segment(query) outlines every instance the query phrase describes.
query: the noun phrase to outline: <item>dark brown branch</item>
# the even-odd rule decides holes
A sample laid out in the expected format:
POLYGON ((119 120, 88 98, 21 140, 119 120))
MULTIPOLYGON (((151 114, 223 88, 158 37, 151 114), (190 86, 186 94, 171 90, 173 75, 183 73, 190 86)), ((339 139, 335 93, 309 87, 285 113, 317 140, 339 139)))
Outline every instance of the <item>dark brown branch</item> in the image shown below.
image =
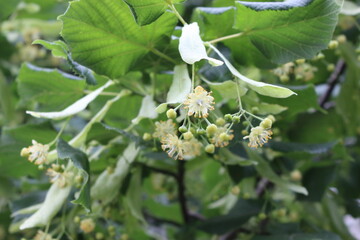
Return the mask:
POLYGON ((185 163, 187 163, 183 160, 179 160, 178 163, 178 172, 177 176, 178 176, 177 182, 178 186, 178 197, 180 205, 181 211, 185 225, 186 224, 189 222, 189 212, 187 206, 187 202, 185 192, 186 191, 185 186, 185 180, 184 182, 185 174, 185 163))
POLYGON ((335 68, 333 72, 330 76, 327 82, 328 87, 325 93, 321 96, 319 101, 319 105, 324 108, 328 100, 329 100, 334 89, 339 80, 340 75, 343 73, 346 67, 344 60, 340 59, 337 63, 335 68))
POLYGON ((175 173, 171 171, 155 167, 147 165, 148 164, 140 163, 136 163, 139 164, 155 172, 162 173, 162 174, 170 176, 176 178, 174 179, 178 179, 178 175, 175 173))

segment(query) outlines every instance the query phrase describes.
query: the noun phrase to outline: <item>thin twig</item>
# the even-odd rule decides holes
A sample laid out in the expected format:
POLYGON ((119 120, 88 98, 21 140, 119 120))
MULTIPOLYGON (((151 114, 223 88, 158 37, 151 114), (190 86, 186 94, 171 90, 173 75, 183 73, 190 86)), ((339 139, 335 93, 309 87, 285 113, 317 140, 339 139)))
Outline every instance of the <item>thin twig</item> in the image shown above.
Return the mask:
POLYGON ((184 222, 186 225, 189 221, 189 212, 187 206, 187 201, 185 193, 186 189, 185 188, 184 176, 185 178, 185 164, 186 162, 182 160, 179 160, 178 163, 178 177, 177 181, 178 187, 178 196, 182 214, 184 222))
POLYGON ((329 100, 334 89, 339 80, 340 75, 342 74, 346 67, 344 60, 340 59, 337 63, 335 68, 333 72, 330 76, 327 82, 328 87, 325 93, 321 96, 319 101, 319 105, 324 108, 328 100, 329 100))

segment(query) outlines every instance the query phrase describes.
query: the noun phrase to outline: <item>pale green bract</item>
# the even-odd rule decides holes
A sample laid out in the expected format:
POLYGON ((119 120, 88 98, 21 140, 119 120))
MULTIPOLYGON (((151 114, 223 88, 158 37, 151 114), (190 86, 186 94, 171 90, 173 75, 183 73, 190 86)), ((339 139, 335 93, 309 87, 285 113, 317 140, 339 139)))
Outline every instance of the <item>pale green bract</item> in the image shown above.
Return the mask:
POLYGON ((26 111, 26 113, 38 118, 58 119, 62 119, 76 114, 84 110, 88 105, 90 103, 106 88, 112 85, 114 83, 111 81, 109 81, 101 87, 92 92, 84 97, 80 99, 62 111, 58 112, 42 112, 26 111))

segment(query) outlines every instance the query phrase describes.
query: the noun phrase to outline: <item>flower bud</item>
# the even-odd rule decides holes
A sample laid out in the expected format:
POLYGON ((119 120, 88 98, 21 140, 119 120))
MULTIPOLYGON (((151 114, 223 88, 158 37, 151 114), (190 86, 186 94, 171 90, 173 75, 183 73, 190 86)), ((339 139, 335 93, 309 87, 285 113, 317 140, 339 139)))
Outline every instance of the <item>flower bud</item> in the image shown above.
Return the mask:
POLYGON ((273 124, 276 120, 275 117, 272 115, 268 115, 267 118, 269 118, 272 122, 273 124))
POLYGON ((188 130, 185 126, 181 126, 178 128, 179 132, 184 133, 188 132, 188 130))
POLYGON ((259 108, 257 107, 252 107, 251 109, 252 113, 256 114, 257 113, 259 112, 259 108))
POLYGON ((215 122, 217 126, 221 126, 225 125, 226 121, 222 118, 220 118, 216 119, 216 122, 215 122))
POLYGON ((294 61, 298 64, 302 64, 305 63, 306 60, 304 59, 298 59, 294 61))
POLYGON ((81 220, 79 216, 75 216, 73 220, 75 224, 76 222, 77 224, 80 223, 81 220))
POLYGON ((205 131, 207 130, 200 128, 196 130, 196 133, 199 135, 203 135, 207 132, 205 131))
POLYGON ((290 175, 291 179, 294 181, 301 181, 302 177, 302 175, 300 171, 299 170, 295 170, 291 172, 290 175))
POLYGON ((260 127, 264 128, 265 129, 271 128, 272 126, 272 122, 270 118, 266 118, 260 123, 260 127))
POLYGON ((345 35, 342 34, 337 37, 337 41, 340 43, 345 43, 347 39, 345 35))
POLYGON ((211 136, 215 134, 217 130, 217 126, 215 124, 211 124, 207 126, 206 131, 209 136, 211 136))
POLYGON ((23 157, 28 157, 30 153, 29 149, 27 148, 23 148, 21 151, 20 156, 23 157))
POLYGON ((226 114, 224 117, 225 120, 229 122, 232 122, 232 115, 230 114, 226 114))
POLYGON ((177 114, 175 110, 174 109, 170 109, 166 112, 166 116, 170 119, 175 119, 177 116, 177 114))
POLYGON ((233 116, 232 121, 234 123, 239 123, 240 121, 240 117, 238 116, 233 116))
POLYGON ((215 148, 214 144, 208 144, 205 148, 205 152, 210 153, 211 153, 211 154, 215 152, 215 148))
POLYGON ((280 77, 280 81, 284 83, 289 81, 290 79, 288 75, 281 75, 280 77))
POLYGON ((221 133, 219 137, 221 140, 221 141, 225 142, 230 140, 230 136, 226 133, 224 132, 222 133, 221 133))
POLYGON ((337 48, 339 43, 337 43, 339 42, 335 40, 331 40, 328 45, 328 48, 331 49, 336 49, 337 48))
POLYGON ((234 186, 233 188, 232 186, 231 193, 234 195, 239 195, 240 194, 240 190, 239 186, 234 186))
POLYGON ((183 136, 185 140, 189 140, 193 138, 193 134, 191 132, 187 132, 183 134, 183 136))
POLYGON ((242 130, 241 132, 242 136, 243 134, 244 136, 249 134, 250 133, 246 130, 242 130))
POLYGON ((95 238, 96 240, 100 240, 104 239, 104 234, 100 232, 97 232, 95 236, 95 238))
POLYGON ((143 138, 144 141, 150 141, 152 138, 151 134, 147 133, 144 133, 143 138))
POLYGON ((266 219, 266 217, 267 217, 265 213, 261 212, 263 213, 259 213, 258 216, 259 219, 262 220, 266 219))
POLYGON ((335 67, 335 65, 333 64, 328 64, 327 67, 327 71, 331 72, 334 71, 335 67))

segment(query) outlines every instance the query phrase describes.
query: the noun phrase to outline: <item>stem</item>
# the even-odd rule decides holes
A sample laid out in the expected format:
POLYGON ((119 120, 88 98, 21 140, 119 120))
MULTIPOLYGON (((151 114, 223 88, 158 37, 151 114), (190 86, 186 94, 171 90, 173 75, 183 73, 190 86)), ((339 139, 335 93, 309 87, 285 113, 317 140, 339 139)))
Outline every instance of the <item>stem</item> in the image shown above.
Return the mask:
POLYGON ((339 80, 339 77, 345 69, 346 65, 344 61, 345 60, 339 60, 336 65, 335 69, 327 81, 328 87, 325 93, 321 97, 319 101, 319 105, 324 108, 324 107, 326 103, 329 99, 335 87, 339 80))
POLYGON ((195 81, 195 64, 192 64, 192 93, 194 91, 195 81))
POLYGON ((72 117, 68 117, 64 124, 61 128, 54 140, 47 145, 51 146, 59 139, 66 127, 71 118, 72 117))
POLYGON ((160 57, 163 58, 176 65, 176 61, 171 58, 158 50, 155 48, 150 48, 149 50, 160 57))
POLYGON ((242 33, 244 32, 238 33, 222 37, 209 41, 207 42, 213 44, 218 42, 223 41, 230 39, 239 37, 243 35, 244 33, 242 33))
POLYGON ((181 209, 182 216, 185 224, 187 224, 189 221, 189 212, 187 206, 187 202, 185 194, 185 185, 184 181, 185 173, 185 163, 187 163, 183 160, 179 160, 178 163, 178 177, 177 181, 178 187, 178 196, 181 209))
POLYGON ((174 5, 172 4, 170 4, 168 5, 171 10, 173 11, 176 16, 180 21, 183 25, 187 25, 186 21, 185 21, 176 9, 174 5))
POLYGON ((264 119, 257 116, 247 111, 245 111, 246 113, 247 114, 261 121, 265 120, 264 119))
POLYGON ((241 97, 240 91, 239 87, 240 89, 239 81, 236 77, 236 82, 237 88, 236 86, 238 98, 239 104, 239 110, 241 111, 243 110, 242 106, 241 97))

